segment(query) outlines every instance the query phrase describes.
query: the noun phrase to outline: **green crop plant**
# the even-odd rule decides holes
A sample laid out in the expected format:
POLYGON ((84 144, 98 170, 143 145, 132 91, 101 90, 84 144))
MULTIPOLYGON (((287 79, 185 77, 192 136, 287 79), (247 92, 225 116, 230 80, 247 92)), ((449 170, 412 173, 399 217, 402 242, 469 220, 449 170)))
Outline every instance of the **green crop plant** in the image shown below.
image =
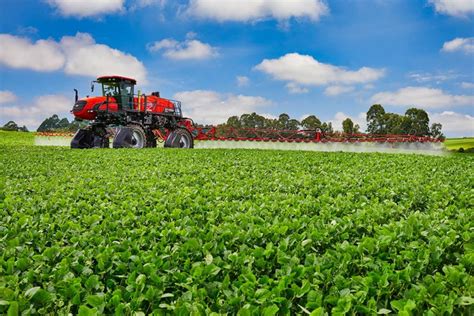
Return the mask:
POLYGON ((66 314, 93 315, 194 314, 287 315, 291 314, 334 315, 376 314, 431 315, 472 314, 474 304, 474 211, 474 157, 470 155, 437 156, 245 150, 166 150, 161 148, 138 150, 76 150, 40 147, 0 140, 0 207, 0 314, 66 314))

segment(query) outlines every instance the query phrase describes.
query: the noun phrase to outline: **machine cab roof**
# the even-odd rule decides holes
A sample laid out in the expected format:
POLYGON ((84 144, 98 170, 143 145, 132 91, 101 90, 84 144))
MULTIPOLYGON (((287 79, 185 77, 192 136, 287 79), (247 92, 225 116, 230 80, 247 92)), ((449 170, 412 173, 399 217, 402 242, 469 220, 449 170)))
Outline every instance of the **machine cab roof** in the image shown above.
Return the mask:
POLYGON ((121 83, 121 82, 130 84, 134 85, 136 84, 136 80, 135 79, 121 76, 102 76, 97 78, 97 82, 102 83, 106 82, 107 83, 121 83))

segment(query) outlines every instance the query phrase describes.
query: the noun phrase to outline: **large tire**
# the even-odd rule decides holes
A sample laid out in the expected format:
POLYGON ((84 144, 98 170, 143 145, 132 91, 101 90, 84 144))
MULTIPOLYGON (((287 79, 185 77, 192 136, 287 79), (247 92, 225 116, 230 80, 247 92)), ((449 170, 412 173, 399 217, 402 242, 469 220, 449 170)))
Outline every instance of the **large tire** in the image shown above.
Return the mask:
POLYGON ((190 132, 186 129, 182 128, 178 128, 170 133, 165 142, 164 147, 169 148, 193 148, 194 144, 193 142, 193 138, 190 132))
POLYGON ((143 148, 147 146, 147 139, 146 134, 144 130, 141 126, 135 125, 131 125, 126 127, 121 128, 115 136, 114 138, 113 145, 114 148, 143 148))
POLYGON ((82 149, 90 148, 94 147, 94 135, 91 129, 79 129, 75 134, 72 140, 71 141, 71 148, 82 149))
POLYGON ((109 139, 107 135, 105 136, 100 136, 96 135, 95 137, 94 135, 93 148, 108 148, 110 147, 109 143, 109 139))

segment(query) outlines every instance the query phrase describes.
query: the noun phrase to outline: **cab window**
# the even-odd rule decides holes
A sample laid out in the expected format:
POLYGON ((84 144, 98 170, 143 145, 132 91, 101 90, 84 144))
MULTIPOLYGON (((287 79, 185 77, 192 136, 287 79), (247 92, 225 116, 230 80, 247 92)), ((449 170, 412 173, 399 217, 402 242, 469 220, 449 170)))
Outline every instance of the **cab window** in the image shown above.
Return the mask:
POLYGON ((120 94, 119 88, 118 85, 111 83, 104 83, 103 86, 103 95, 106 96, 116 96, 120 94))

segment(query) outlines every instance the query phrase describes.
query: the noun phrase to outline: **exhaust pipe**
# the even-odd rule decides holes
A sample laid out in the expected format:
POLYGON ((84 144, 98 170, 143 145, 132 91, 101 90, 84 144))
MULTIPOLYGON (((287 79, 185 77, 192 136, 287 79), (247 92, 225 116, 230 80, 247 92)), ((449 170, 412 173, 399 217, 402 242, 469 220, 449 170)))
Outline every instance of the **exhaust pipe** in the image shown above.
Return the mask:
POLYGON ((76 89, 74 89, 75 93, 75 102, 79 101, 78 100, 78 90, 76 89))

